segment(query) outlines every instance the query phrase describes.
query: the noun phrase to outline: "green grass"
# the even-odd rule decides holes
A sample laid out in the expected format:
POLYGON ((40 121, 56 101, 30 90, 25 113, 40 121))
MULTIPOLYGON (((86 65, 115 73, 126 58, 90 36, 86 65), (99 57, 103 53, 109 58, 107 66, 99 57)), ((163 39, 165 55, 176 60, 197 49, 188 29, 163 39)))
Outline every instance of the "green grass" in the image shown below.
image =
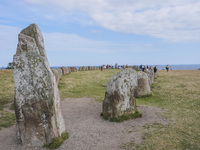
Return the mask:
POLYGON ((3 110, 5 104, 9 103, 13 103, 14 101, 14 86, 13 71, 11 70, 0 70, 0 110, 3 110))
POLYGON ((4 128, 12 126, 15 122, 16 120, 15 114, 7 111, 0 111, 0 130, 3 126, 4 128))
MULTIPOLYGON (((148 126, 149 130, 145 135, 143 144, 139 145, 135 145, 137 149, 146 150, 146 149, 159 150, 163 149, 170 150, 178 149, 182 150, 186 149, 191 150, 200 150, 200 141, 199 143, 200 135, 200 70, 188 71, 175 71, 175 70, 168 72, 158 70, 158 77, 152 87, 152 96, 148 97, 141 98, 137 98, 137 105, 146 105, 158 107, 166 109, 162 115, 163 115, 173 121, 166 126, 163 127, 159 125, 148 126), (155 128, 157 130, 150 130, 155 128)), ((114 70, 107 70, 104 72, 98 71, 100 70, 74 72, 69 74, 62 77, 59 83, 60 94, 62 99, 67 98, 74 98, 89 97, 94 98, 101 103, 104 99, 106 87, 101 86, 104 84, 107 84, 109 80, 116 72, 121 71, 113 69, 114 70)), ((5 118, 9 118, 10 113, 2 111, 6 103, 13 103, 14 91, 14 82, 12 78, 12 71, 5 71, 4 73, 0 72, 0 115, 1 121, 7 120, 1 116, 8 116, 5 118)), ((11 121, 10 125, 12 125, 13 119, 11 114, 11 121)), ((0 127, 6 127, 6 125, 1 125, 0 123, 0 127)), ((146 130, 147 126, 143 128, 146 130)))
MULTIPOLYGON (((158 75, 156 81, 152 86, 152 96, 148 97, 137 98, 137 105, 146 105, 158 107, 166 109, 166 110, 162 115, 168 118, 172 121, 169 125, 155 130, 151 130, 155 128, 155 126, 149 126, 150 131, 145 134, 144 141, 143 145, 137 145, 136 148, 144 150, 149 149, 155 150, 168 149, 191 149, 195 150, 200 149, 200 141, 199 143, 200 135, 200 70, 188 71, 175 71, 175 70, 168 72, 159 70, 158 75)), ((94 98, 99 101, 102 102, 104 98, 106 88, 101 85, 107 83, 112 75, 113 75, 120 70, 107 70, 106 72, 94 71, 88 71, 73 73, 69 75, 64 76, 60 82, 59 86, 62 98, 72 97, 70 98, 86 97, 90 97, 94 98)))
POLYGON ((153 86, 153 96, 151 97, 137 99, 137 104, 142 105, 150 105, 166 109, 168 111, 165 115, 173 121, 173 123, 171 123, 165 128, 161 130, 156 130, 148 133, 145 138, 145 142, 140 146, 136 149, 150 149, 154 150, 167 149, 190 149, 195 150, 200 149, 200 141, 199 143, 200 135, 200 101, 200 71, 195 70, 193 71, 172 71, 168 72, 164 71, 158 71, 159 77, 156 82, 153 86))
POLYGON ((51 143, 43 146, 43 148, 56 149, 58 149, 62 144, 69 136, 68 132, 63 132, 61 135, 61 136, 54 138, 51 143))
POLYGON ((69 74, 62 77, 60 81, 58 86, 60 91, 60 94, 62 99, 67 98, 79 98, 83 97, 94 98, 101 103, 104 99, 106 87, 101 86, 104 84, 107 84, 111 77, 116 73, 120 71, 121 70, 115 69, 111 69, 109 70, 103 71, 97 70, 89 71, 85 71, 73 72, 69 74))
POLYGON ((6 104, 11 104, 10 108, 11 107, 12 108, 14 101, 14 88, 13 71, 11 70, 0 70, 0 129, 11 126, 15 123, 16 119, 15 114, 11 112, 5 111, 4 109, 6 104))

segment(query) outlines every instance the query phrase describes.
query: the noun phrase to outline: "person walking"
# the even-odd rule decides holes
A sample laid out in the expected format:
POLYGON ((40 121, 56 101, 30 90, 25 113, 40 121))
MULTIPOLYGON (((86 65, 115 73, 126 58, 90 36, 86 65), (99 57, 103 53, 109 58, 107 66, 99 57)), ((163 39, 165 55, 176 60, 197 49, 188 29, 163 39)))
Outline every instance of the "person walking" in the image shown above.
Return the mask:
POLYGON ((169 70, 169 65, 167 65, 166 67, 167 73, 169 70))
POLYGON ((154 79, 156 79, 157 75, 157 64, 154 68, 154 79))

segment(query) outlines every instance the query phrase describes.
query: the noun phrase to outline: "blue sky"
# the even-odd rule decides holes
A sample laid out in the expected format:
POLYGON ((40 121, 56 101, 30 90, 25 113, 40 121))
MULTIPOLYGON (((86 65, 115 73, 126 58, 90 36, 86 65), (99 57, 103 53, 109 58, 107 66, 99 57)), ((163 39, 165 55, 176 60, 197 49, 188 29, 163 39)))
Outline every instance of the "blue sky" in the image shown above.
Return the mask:
POLYGON ((0 67, 6 67, 9 61, 11 62, 16 51, 18 37, 18 33, 24 28, 32 23, 36 23, 39 27, 44 37, 45 47, 50 65, 53 66, 77 66, 82 65, 121 64, 137 65, 142 64, 148 65, 183 64, 200 64, 200 0, 170 0, 166 1, 162 0, 88 0, 13 0, 0 0, 0 67))

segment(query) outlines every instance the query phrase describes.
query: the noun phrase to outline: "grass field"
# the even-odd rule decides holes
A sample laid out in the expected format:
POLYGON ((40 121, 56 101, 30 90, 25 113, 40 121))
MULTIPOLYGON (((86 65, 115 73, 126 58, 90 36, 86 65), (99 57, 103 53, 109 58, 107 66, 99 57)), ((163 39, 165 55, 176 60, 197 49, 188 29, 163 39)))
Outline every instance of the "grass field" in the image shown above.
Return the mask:
MULTIPOLYGON (((137 99, 137 105, 145 105, 154 106, 166 109, 165 113, 163 115, 171 120, 172 120, 170 124, 166 126, 157 125, 157 124, 150 126, 145 126, 144 129, 145 136, 144 137, 144 143, 141 145, 137 145, 137 149, 168 150, 180 149, 181 150, 200 150, 200 70, 186 71, 175 71, 175 70, 168 72, 158 70, 158 77, 153 85, 152 91, 153 95, 152 97, 141 98, 137 99), (149 132, 145 132, 147 128, 149 132)), ((97 101, 102 102, 104 98, 106 88, 101 85, 107 83, 112 75, 113 75, 120 70, 107 70, 103 72, 96 70, 92 71, 74 72, 67 75, 63 76, 59 83, 59 88, 62 99, 67 98, 91 97, 96 99, 97 101)), ((15 122, 14 121, 13 116, 14 114, 2 109, 6 107, 6 103, 13 103, 14 91, 14 82, 12 76, 12 71, 0 71, 0 122, 0 127, 7 127, 15 122), (5 124, 1 124, 3 122, 5 124)))

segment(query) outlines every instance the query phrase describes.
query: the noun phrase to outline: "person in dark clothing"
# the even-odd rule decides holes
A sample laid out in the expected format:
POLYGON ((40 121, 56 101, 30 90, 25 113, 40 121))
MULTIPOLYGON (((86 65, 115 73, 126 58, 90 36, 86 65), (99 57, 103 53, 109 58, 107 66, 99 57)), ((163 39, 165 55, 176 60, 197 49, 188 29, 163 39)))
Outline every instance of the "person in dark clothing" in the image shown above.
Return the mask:
POLYGON ((154 68, 154 79, 156 79, 157 73, 157 64, 154 68))
POLYGON ((167 65, 166 67, 167 73, 169 70, 169 65, 167 65))
POLYGON ((140 66, 140 71, 142 71, 142 63, 140 66))

